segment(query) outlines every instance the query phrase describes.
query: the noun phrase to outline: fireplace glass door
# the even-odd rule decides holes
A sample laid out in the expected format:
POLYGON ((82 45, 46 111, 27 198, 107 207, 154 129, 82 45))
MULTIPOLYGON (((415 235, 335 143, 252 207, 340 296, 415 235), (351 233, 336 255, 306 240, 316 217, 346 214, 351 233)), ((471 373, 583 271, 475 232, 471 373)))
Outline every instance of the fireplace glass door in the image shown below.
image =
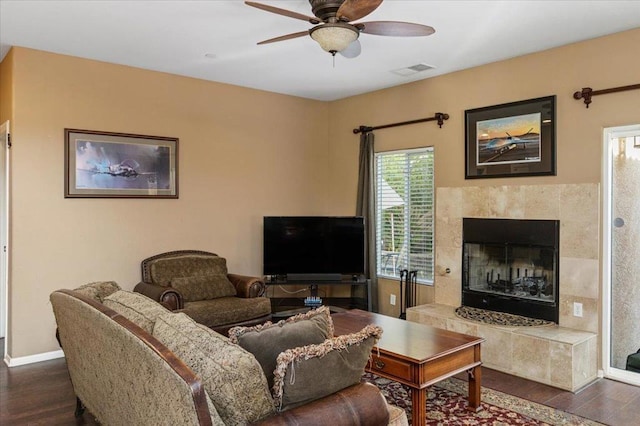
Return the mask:
POLYGON ((559 220, 526 220, 504 219, 463 218, 463 245, 462 302, 464 306, 514 314, 536 319, 558 322, 559 232, 559 220))
POLYGON ((555 303, 555 291, 556 286, 554 272, 556 268, 555 262, 554 249, 547 247, 519 246, 496 244, 480 244, 466 243, 465 247, 468 277, 468 288, 473 291, 500 296, 504 295, 551 304, 555 303))

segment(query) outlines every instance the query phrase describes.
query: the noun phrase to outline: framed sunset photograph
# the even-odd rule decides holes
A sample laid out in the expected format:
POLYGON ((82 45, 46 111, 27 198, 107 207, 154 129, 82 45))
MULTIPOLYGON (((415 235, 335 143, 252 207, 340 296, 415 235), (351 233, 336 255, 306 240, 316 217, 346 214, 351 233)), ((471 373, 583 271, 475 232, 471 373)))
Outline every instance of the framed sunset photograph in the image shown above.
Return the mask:
POLYGON ((555 175, 555 96, 540 98, 469 110, 465 111, 465 132, 466 136, 465 147, 466 162, 465 179, 499 177, 507 177, 541 175, 555 175))

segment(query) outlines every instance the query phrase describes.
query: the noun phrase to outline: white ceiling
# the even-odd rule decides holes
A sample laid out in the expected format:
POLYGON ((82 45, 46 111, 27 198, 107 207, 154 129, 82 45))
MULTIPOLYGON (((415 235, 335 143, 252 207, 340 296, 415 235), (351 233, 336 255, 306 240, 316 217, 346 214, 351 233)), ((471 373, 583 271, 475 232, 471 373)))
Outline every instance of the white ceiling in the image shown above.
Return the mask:
MULTIPOLYGON (((336 56, 335 61, 308 36, 260 46, 256 42, 278 36, 305 30, 313 26, 307 22, 278 15, 247 6, 242 0, 226 1, 95 1, 91 0, 57 1, 0 0, 0 58, 4 58, 11 46, 20 46, 136 67, 320 100, 333 100, 414 81, 604 35, 640 27, 640 1, 549 1, 545 0, 477 1, 385 0, 380 7, 359 22, 386 20, 414 22, 432 26, 437 32, 430 37, 402 38, 361 34, 362 55, 353 59, 336 56), (391 72, 421 63, 431 65, 436 68, 406 77, 391 72)), ((308 0, 262 1, 270 5, 312 16, 308 0)))

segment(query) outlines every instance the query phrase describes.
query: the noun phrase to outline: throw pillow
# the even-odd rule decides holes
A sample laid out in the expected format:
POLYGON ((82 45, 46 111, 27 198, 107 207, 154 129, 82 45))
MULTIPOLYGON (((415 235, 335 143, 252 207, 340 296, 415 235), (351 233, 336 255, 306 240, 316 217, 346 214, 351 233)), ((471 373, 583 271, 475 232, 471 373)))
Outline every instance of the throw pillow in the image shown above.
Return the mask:
POLYGON ((217 275, 181 277, 172 279, 169 285, 179 291, 185 302, 190 302, 204 300, 209 300, 222 297, 232 296, 236 296, 236 289, 226 276, 221 274, 215 274, 217 275))
POLYGON ((225 425, 246 425, 275 413, 273 402, 261 367, 252 355, 240 347, 231 343, 229 339, 196 322, 183 313, 160 315, 153 329, 153 335, 182 360, 201 378, 204 387, 225 425))
POLYGON ((158 259, 152 262, 149 266, 150 277, 152 283, 164 286, 168 286, 172 279, 179 277, 198 276, 204 276, 214 274, 228 275, 226 259, 218 256, 210 255, 204 255, 188 254, 171 257, 158 259))
POLYGON ((274 324, 270 322, 252 327, 232 327, 228 333, 232 342, 236 343, 254 355, 262 367, 270 388, 273 386, 277 355, 287 349, 313 344, 321 343, 327 339, 333 337, 333 324, 328 307, 321 307, 306 313, 297 315, 274 324))
POLYGON ((74 289, 74 291, 78 292, 95 300, 102 303, 104 298, 117 291, 121 289, 117 283, 113 281, 100 281, 86 284, 74 289))
POLYGON ((151 334, 155 323, 158 316, 171 312, 160 304, 149 298, 139 293, 137 293, 120 290, 110 295, 103 300, 104 305, 117 312, 136 324, 151 334))
POLYGON ((372 349, 382 334, 382 329, 374 325, 369 325, 357 333, 339 336, 328 340, 320 344, 290 349, 286 350, 278 356, 276 369, 274 375, 273 397, 278 410, 282 411, 296 407, 326 396, 352 385, 359 383, 371 354, 372 349))

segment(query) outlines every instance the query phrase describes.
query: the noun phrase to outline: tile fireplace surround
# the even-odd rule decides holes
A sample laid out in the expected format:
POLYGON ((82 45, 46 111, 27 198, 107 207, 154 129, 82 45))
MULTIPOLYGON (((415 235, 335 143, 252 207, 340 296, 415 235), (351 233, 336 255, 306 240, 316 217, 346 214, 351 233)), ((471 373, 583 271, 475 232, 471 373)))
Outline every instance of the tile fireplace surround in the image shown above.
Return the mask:
POLYGON ((488 340, 483 345, 483 363, 489 367, 572 391, 578 389, 596 378, 599 322, 599 219, 600 205, 598 184, 565 184, 557 185, 501 186, 452 188, 437 188, 436 221, 435 304, 407 309, 407 319, 465 333, 480 335, 488 340), (452 310, 461 305, 462 217, 522 219, 552 219, 560 221, 559 312, 559 326, 521 328, 489 326, 457 318, 452 310), (573 302, 583 303, 583 317, 573 317, 573 302))

